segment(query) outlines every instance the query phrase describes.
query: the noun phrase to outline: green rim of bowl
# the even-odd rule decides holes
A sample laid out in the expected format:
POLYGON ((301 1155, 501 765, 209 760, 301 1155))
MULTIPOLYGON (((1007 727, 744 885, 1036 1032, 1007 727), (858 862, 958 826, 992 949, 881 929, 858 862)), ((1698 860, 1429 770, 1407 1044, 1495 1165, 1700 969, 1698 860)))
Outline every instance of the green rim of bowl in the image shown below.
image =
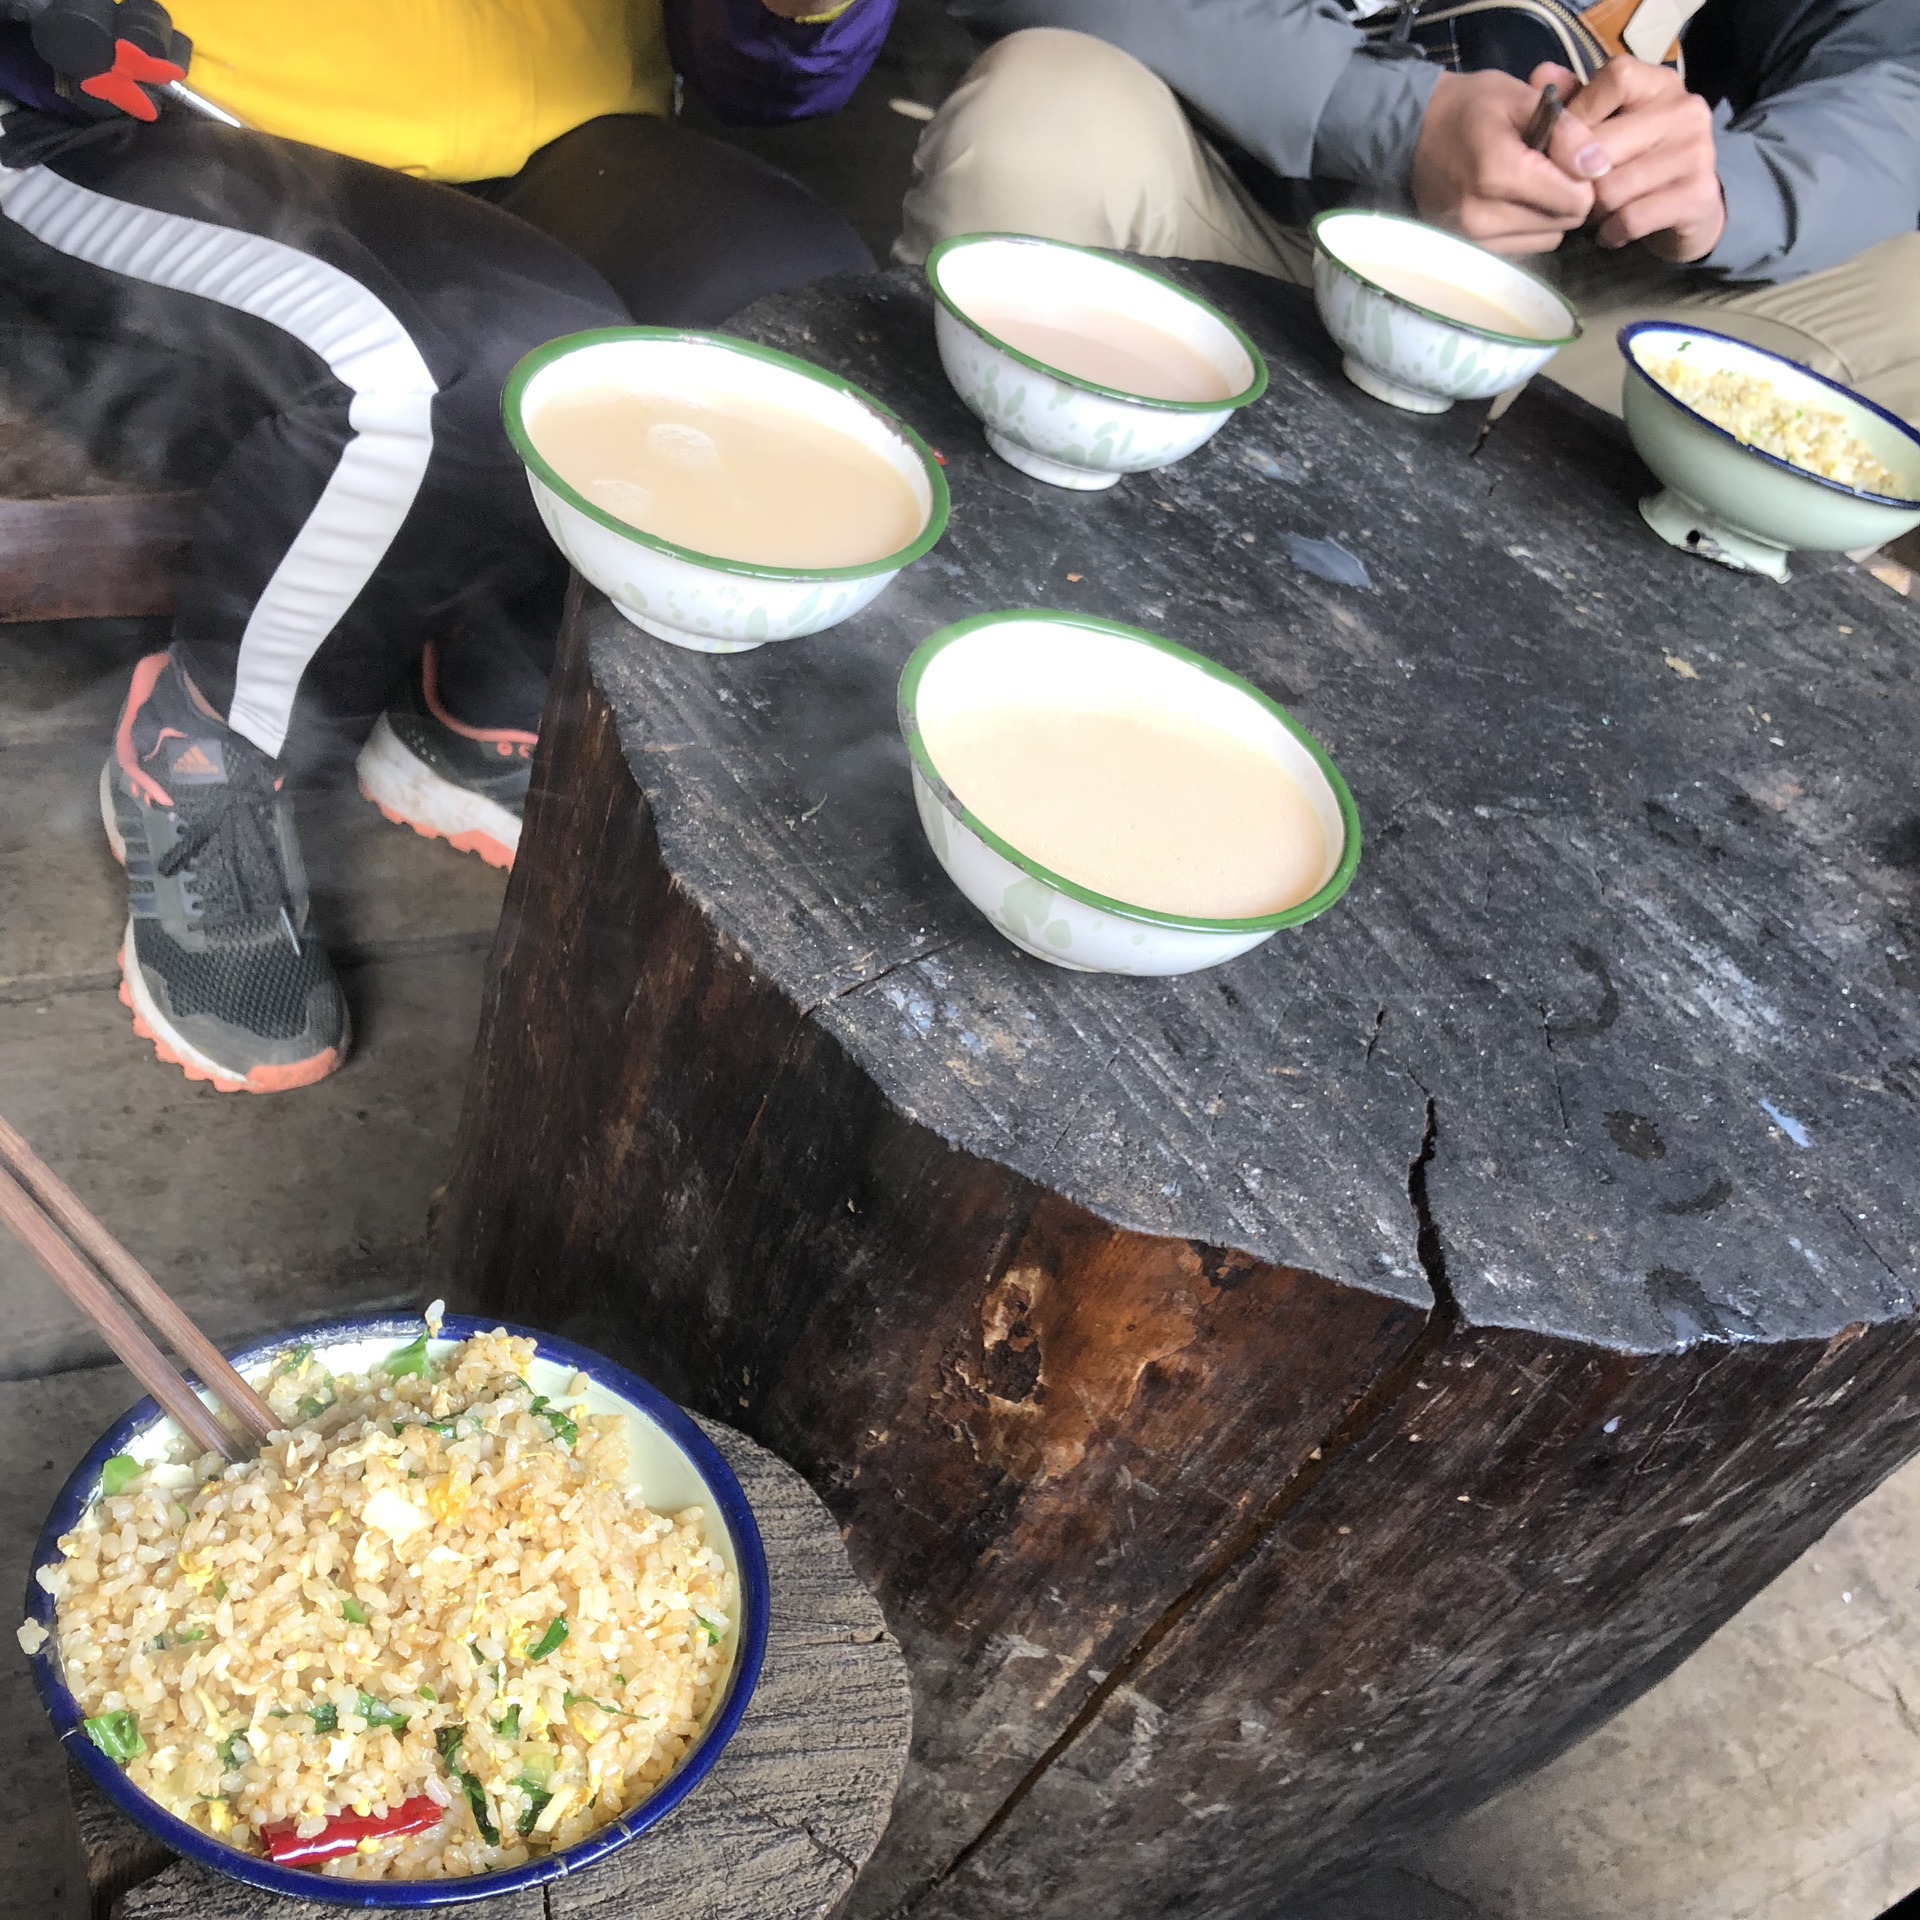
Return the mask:
POLYGON ((1316 248, 1343 271, 1383 297, 1435 321, 1482 338, 1522 347, 1559 349, 1583 336, 1584 326, 1577 310, 1567 296, 1541 277, 1486 248, 1423 222, 1361 208, 1324 209, 1309 222, 1316 248), (1337 218, 1362 218, 1436 233, 1462 247, 1481 254, 1522 275, 1560 304, 1572 318, 1573 332, 1556 338, 1501 333, 1431 309, 1374 281, 1320 238, 1322 224, 1337 218))
POLYGON ((898 571, 929 551, 945 531, 951 502, 944 474, 925 441, 890 408, 858 386, 795 356, 732 336, 696 330, 655 327, 592 329, 561 337, 531 351, 514 366, 502 394, 502 415, 509 438, 525 464, 553 493, 598 524, 642 546, 716 572, 764 580, 824 582, 855 580, 898 571), (765 565, 707 554, 675 543, 630 525, 588 500, 557 473, 532 444, 521 415, 521 400, 531 380, 548 366, 574 352, 602 344, 634 341, 664 341, 718 348, 785 369, 859 402, 916 451, 930 484, 931 504, 926 526, 911 544, 881 559, 844 567, 808 569, 765 565))
POLYGON ((1010 232, 982 232, 954 235, 938 243, 929 254, 924 267, 931 288, 940 305, 977 336, 1025 367, 1071 386, 1112 400, 1174 413, 1205 414, 1228 411, 1251 404, 1265 393, 1269 377, 1265 359, 1244 331, 1224 313, 1174 281, 1101 249, 1010 232), (1226 328, 1247 355, 1254 374, 1250 383, 1240 394, 1216 400, 1180 401, 1147 396, 1100 384, 1044 362, 999 338, 965 311, 943 288, 937 268, 950 252, 988 242, 1005 242, 1091 257, 1116 266, 1167 289, 1226 328))
POLYGON ((1315 918, 1335 903, 1349 887, 1361 854, 1361 829, 1356 807, 1345 781, 1319 742, 1285 709, 1250 682, 1202 654, 1156 634, 1116 622, 1056 610, 1018 610, 982 614, 957 622, 930 635, 908 659, 897 688, 898 721, 913 761, 945 807, 986 844, 1025 873, 1070 899, 1134 922, 1181 930, 1234 934, 1270 932, 1315 918), (932 661, 946 648, 980 630, 999 624, 1043 624, 1074 628, 1149 647, 1174 658, 1246 696, 1278 720, 1311 757, 1333 792, 1344 835, 1342 854, 1333 874, 1308 898, 1274 914, 1244 919, 1209 919, 1166 913, 1111 898, 1057 873, 1020 851, 989 827, 961 801, 933 763, 918 725, 917 704, 921 681, 932 661))

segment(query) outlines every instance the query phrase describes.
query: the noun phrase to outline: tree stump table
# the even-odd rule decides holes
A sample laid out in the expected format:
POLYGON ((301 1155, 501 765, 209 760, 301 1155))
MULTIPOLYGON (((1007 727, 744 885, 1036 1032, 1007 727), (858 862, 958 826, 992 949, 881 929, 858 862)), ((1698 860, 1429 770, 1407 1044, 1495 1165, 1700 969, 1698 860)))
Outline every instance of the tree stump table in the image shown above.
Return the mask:
MULTIPOLYGON (((748 1712, 714 1770, 662 1824, 594 1868, 506 1898, 439 1909, 465 1920, 628 1920, 631 1916, 672 1915, 677 1920, 820 1920, 838 1907, 880 1837, 907 1757, 911 1710, 905 1665, 871 1595, 855 1577, 828 1513, 797 1473, 729 1427, 701 1422, 738 1477, 763 1534, 773 1609, 762 1674, 748 1712)), ((95 1920, 329 1920, 351 1909, 276 1897, 178 1859, 101 1797, 77 1769, 69 1768, 95 1920)))
POLYGON ((1920 612, 1844 562, 1802 561, 1787 588, 1670 552, 1636 516, 1648 479, 1613 425, 1539 384, 1497 425, 1395 414, 1345 384, 1304 294, 1218 267, 1174 270, 1234 314, 1270 359, 1270 394, 1181 466, 1090 496, 1050 489, 993 460, 938 369, 926 292, 905 274, 835 282, 751 309, 737 330, 844 371, 943 448, 955 503, 948 537, 867 612, 826 636, 719 659, 660 645, 585 594, 569 616, 437 1247, 450 1296, 589 1340, 794 1460, 825 1497, 907 1653, 917 1694, 915 1753, 892 1825, 849 1910, 930 1920, 1270 1915, 1279 1895, 1339 1876, 1538 1765, 1671 1667, 1920 1442, 1920 783, 1920 612), (1334 911, 1219 970, 1167 981, 1072 975, 1013 950, 945 882, 919 831, 892 709, 905 655, 938 625, 989 608, 1051 606, 1142 623, 1217 657, 1298 711, 1346 772, 1365 826, 1358 880, 1334 911))

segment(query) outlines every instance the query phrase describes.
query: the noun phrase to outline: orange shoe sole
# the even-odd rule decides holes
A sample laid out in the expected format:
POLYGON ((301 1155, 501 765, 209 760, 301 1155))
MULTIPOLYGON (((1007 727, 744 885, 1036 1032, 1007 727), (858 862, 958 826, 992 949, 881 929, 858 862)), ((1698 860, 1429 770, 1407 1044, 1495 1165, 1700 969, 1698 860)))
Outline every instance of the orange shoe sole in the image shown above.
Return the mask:
POLYGON ((443 841, 454 850, 475 854, 491 867, 504 871, 510 870, 514 860, 514 851, 492 836, 478 830, 448 834, 437 828, 416 821, 379 799, 361 782, 358 787, 362 797, 377 808, 384 818, 393 824, 409 828, 421 838, 443 841))
POLYGON ((124 942, 115 957, 121 973, 117 997, 130 1012, 135 1033, 152 1045, 159 1061, 178 1067, 188 1080, 205 1083, 222 1093, 241 1092, 259 1094, 288 1091, 316 1083, 336 1071, 342 1063, 342 1050, 333 1046, 306 1061, 283 1065, 258 1066, 243 1078, 224 1073, 186 1057, 157 1031, 136 1005, 128 977, 124 942))

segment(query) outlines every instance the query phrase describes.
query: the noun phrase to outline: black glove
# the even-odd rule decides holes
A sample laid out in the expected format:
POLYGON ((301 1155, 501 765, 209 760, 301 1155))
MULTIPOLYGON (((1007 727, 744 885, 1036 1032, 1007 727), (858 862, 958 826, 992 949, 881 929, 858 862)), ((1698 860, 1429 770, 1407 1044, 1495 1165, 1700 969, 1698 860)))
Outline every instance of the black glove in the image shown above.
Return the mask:
POLYGON ((121 113, 146 122, 158 118, 158 89, 183 78, 191 56, 191 42, 175 30, 160 0, 0 0, 0 10, 29 20, 34 50, 53 69, 61 95, 82 111, 102 120, 121 113))

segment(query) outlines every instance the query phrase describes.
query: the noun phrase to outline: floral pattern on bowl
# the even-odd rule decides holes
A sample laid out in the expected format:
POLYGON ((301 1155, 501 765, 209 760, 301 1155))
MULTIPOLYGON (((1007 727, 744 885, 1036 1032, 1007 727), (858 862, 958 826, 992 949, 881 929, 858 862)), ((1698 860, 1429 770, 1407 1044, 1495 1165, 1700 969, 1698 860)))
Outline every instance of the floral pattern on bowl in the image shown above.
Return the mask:
POLYGON ((1511 262, 1423 223, 1389 215, 1343 209, 1320 214, 1314 221, 1314 290, 1321 318, 1343 355, 1343 370, 1351 381, 1374 397, 1409 411, 1444 413, 1458 400, 1488 399, 1529 379, 1581 331, 1577 315, 1561 294, 1511 262), (1463 287, 1508 306, 1540 334, 1536 337, 1497 334, 1441 316, 1367 278, 1368 262, 1378 259, 1463 287))
POLYGON ((1052 484, 1086 491, 1108 488, 1126 474, 1161 468, 1187 456, 1212 437, 1237 409, 1260 397, 1266 387, 1267 370, 1256 348, 1224 315, 1167 279, 1108 255, 1030 236, 979 233, 952 237, 932 249, 926 269, 937 300, 934 331, 944 370, 960 398, 982 422, 991 449, 1015 467, 1052 484), (1000 340, 967 313, 968 299, 1009 297, 1008 288, 1040 301, 1059 300, 1120 311, 1173 335, 1217 368, 1231 396, 1218 401, 1164 401, 1129 394, 1055 369, 1000 340))

